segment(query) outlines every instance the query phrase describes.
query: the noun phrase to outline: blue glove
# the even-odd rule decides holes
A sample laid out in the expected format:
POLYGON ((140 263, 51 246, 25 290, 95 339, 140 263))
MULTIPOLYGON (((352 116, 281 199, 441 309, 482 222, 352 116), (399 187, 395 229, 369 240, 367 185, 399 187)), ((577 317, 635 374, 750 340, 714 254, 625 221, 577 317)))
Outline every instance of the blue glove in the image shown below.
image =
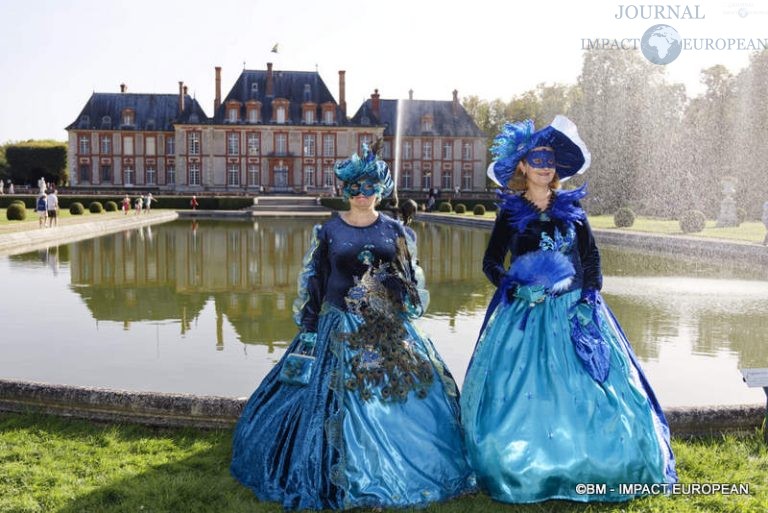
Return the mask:
POLYGON ((518 286, 514 291, 514 296, 532 305, 538 303, 543 302, 547 296, 548 290, 543 286, 538 285, 534 286, 518 286))
POLYGON ((569 313, 569 318, 572 319, 575 317, 577 318, 581 326, 586 326, 593 321, 595 312, 594 306, 586 302, 581 301, 574 305, 571 309, 569 313))
POLYGON ((317 332, 302 332, 299 338, 302 343, 305 350, 311 351, 315 347, 317 338, 317 332))

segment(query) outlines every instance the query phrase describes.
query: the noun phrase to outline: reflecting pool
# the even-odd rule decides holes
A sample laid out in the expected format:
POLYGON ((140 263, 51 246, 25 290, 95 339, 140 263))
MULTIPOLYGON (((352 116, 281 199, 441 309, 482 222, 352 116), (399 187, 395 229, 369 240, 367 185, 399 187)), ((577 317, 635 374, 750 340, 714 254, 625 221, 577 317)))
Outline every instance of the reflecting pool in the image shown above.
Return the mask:
MULTIPOLYGON (((297 330, 290 316, 302 257, 310 238, 313 220, 265 219, 254 221, 180 221, 111 235, 16 256, 0 258, 0 323, 0 377, 65 384, 241 397, 249 395, 282 354, 297 330)), ((762 390, 748 389, 740 378, 739 367, 768 367, 768 269, 742 269, 719 262, 691 261, 601 246, 604 269, 604 295, 632 343, 664 406, 764 402, 762 390)), ((484 230, 418 223, 419 255, 432 297, 428 314, 417 323, 430 335, 460 384, 493 289, 481 272, 481 258, 490 233, 484 230)))

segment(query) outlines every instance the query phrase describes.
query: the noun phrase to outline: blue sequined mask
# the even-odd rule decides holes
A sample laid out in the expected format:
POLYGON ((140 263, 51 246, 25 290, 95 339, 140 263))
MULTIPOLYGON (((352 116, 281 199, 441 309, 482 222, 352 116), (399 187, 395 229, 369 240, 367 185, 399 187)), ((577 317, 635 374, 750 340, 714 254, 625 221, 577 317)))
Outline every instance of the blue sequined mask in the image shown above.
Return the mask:
POLYGON ((381 196, 383 190, 382 186, 379 182, 369 179, 345 184, 344 189, 344 195, 347 197, 353 197, 361 194, 367 197, 374 195, 381 196))
POLYGON ((553 151, 549 150, 531 150, 526 157, 526 161, 531 168, 555 168, 555 156, 553 151))

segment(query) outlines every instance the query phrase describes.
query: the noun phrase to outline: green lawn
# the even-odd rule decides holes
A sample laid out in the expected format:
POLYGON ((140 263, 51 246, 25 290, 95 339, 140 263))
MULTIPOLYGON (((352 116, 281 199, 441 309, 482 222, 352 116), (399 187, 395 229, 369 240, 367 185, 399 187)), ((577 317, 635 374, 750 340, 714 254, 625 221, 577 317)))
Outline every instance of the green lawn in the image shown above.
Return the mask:
MULTIPOLYGON (((17 513, 38 512, 78 513, 89 512, 220 513, 225 512, 262 513, 283 511, 277 504, 259 503, 246 488, 237 483, 228 473, 231 430, 156 429, 129 425, 107 425, 40 415, 0 414, 0 511, 17 513)), ((524 513, 542 512, 679 513, 718 512, 763 513, 768 510, 768 452, 759 432, 747 438, 728 437, 693 441, 673 440, 679 471, 683 483, 749 483, 750 495, 651 496, 622 504, 581 504, 559 501, 527 506, 515 506, 495 503, 482 493, 431 506, 419 511, 453 513, 519 512, 524 513)))
MULTIPOLYGON (((637 217, 632 227, 619 229, 615 227, 612 215, 601 215, 599 216, 589 216, 589 221, 592 228, 653 233, 667 235, 679 235, 730 240, 762 244, 766 233, 766 228, 762 223, 757 221, 745 222, 737 227, 720 228, 716 227, 716 221, 712 220, 707 221, 703 232, 684 234, 680 228, 679 221, 653 218, 637 217)), ((476 216, 470 211, 464 214, 434 212, 434 214, 445 216, 460 216, 474 218, 486 218, 495 219, 496 212, 488 212, 483 216, 476 216)))

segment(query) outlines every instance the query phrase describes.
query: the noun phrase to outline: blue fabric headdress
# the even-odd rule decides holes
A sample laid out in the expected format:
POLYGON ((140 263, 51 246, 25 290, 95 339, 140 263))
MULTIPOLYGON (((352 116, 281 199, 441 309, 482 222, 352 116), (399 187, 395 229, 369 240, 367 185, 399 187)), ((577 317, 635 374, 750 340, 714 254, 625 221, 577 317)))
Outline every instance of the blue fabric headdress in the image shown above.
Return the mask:
POLYGON ((505 123, 500 134, 494 138, 494 145, 490 148, 495 160, 489 165, 487 172, 488 177, 504 188, 514 173, 518 163, 526 156, 531 149, 544 146, 553 148, 555 156, 555 169, 561 181, 565 181, 573 175, 580 174, 587 170, 591 162, 591 155, 585 144, 578 134, 575 124, 564 116, 558 115, 549 126, 534 133, 534 123, 529 119, 522 122, 505 123))
POLYGON ((392 192, 394 188, 394 184, 388 166, 384 161, 379 159, 376 153, 379 146, 379 140, 371 147, 364 143, 362 146, 362 157, 354 154, 348 159, 337 163, 334 167, 334 171, 337 178, 348 183, 369 179, 380 184, 382 191, 382 197, 388 197, 392 192))

